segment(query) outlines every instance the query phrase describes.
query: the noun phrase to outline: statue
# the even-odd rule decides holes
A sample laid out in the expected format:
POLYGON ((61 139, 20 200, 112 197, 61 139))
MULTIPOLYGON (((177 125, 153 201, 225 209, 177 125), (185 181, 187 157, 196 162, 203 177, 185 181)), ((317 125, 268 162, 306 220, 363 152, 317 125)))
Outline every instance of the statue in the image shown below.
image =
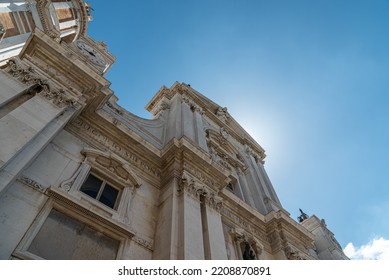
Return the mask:
POLYGON ((246 260, 255 260, 256 258, 256 257, 253 250, 251 248, 249 244, 250 243, 246 243, 244 252, 243 253, 243 259, 246 260))
POLYGON ((300 223, 309 218, 309 216, 300 209, 299 210, 301 214, 298 218, 298 220, 300 223))

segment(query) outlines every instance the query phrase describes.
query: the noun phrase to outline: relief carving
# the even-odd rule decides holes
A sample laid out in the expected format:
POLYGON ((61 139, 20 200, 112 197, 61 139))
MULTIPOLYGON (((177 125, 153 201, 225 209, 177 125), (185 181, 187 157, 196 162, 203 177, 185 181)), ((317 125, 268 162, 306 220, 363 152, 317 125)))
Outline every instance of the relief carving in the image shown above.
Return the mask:
POLYGON ((195 198, 199 200, 202 195, 206 195, 207 193, 204 187, 192 178, 185 174, 181 177, 177 191, 178 195, 180 195, 184 193, 186 193, 195 198))
POLYGON ((230 211, 225 207, 223 207, 221 211, 222 215, 228 218, 234 222, 234 224, 238 225, 248 230, 249 232, 250 230, 251 232, 249 223, 240 216, 236 215, 230 211))
POLYGON ((218 212, 222 209, 223 203, 222 198, 217 195, 217 194, 213 192, 204 185, 190 176, 185 172, 181 177, 178 185, 177 194, 180 195, 184 193, 184 192, 196 199, 200 201, 201 197, 203 197, 206 204, 210 207, 218 212))
POLYGON ((140 245, 147 248, 148 249, 152 251, 153 249, 153 241, 148 241, 139 237, 135 236, 131 239, 140 245))
POLYGON ((107 107, 111 108, 113 110, 119 115, 123 115, 123 110, 122 110, 118 108, 110 102, 106 102, 107 107))
POLYGON ((89 137, 95 140, 101 144, 110 148, 114 152, 120 156, 125 159, 130 163, 134 165, 148 173, 159 178, 160 178, 160 172, 155 168, 151 166, 147 163, 143 161, 137 156, 107 137, 103 135, 98 131, 86 123, 77 118, 72 124, 79 129, 82 129, 83 133, 84 133, 89 137))
POLYGON ((230 118, 226 107, 219 107, 216 112, 215 114, 220 118, 218 119, 220 119, 225 123, 227 123, 228 122, 230 118))
POLYGON ((84 148, 81 152, 86 158, 85 160, 92 166, 98 167, 98 165, 105 168, 105 169, 110 171, 112 175, 113 175, 118 179, 122 179, 127 184, 132 185, 138 188, 141 184, 138 179, 129 166, 125 161, 114 154, 111 154, 103 152, 102 151, 89 148, 84 148))
POLYGON ((170 109, 170 105, 166 102, 161 102, 161 103, 159 107, 159 111, 163 111, 169 109, 170 109))
POLYGON ((222 198, 215 194, 216 193, 211 192, 205 196, 205 200, 207 204, 208 205, 212 208, 218 212, 220 212, 221 208, 222 208, 223 204, 222 198))
POLYGON ((289 245, 285 247, 284 250, 286 257, 290 260, 304 260, 306 259, 302 256, 301 255, 299 251, 293 248, 289 245))
POLYGON ((188 105, 193 112, 196 112, 202 115, 204 114, 204 110, 198 105, 189 97, 185 94, 187 93, 183 93, 182 96, 182 103, 184 103, 188 105))
POLYGON ((65 91, 61 89, 55 90, 50 90, 50 88, 47 84, 43 84, 41 85, 43 89, 40 93, 40 95, 50 101, 55 105, 60 108, 71 106, 72 106, 76 103, 75 100, 71 99, 67 97, 65 91))
POLYGON ((224 145, 228 139, 230 135, 229 134, 225 128, 221 127, 220 130, 220 134, 219 141, 221 145, 224 145))
POLYGON ((27 67, 21 64, 18 60, 14 58, 9 60, 6 70, 9 74, 22 83, 26 85, 31 86, 35 85, 33 89, 38 94, 42 97, 50 101, 55 105, 60 108, 71 106, 75 106, 76 100, 68 96, 63 89, 56 89, 54 86, 50 85, 40 77, 35 74, 33 67, 27 67))
POLYGON ((215 181, 213 180, 208 176, 203 173, 197 169, 192 168, 191 166, 186 163, 184 163, 184 169, 190 170, 192 175, 196 178, 201 182, 210 187, 220 189, 221 186, 215 181))
POLYGON ((182 102, 188 104, 189 106, 192 102, 192 101, 185 93, 183 94, 182 95, 182 102))
POLYGON ((21 176, 18 180, 31 187, 41 192, 44 192, 46 189, 46 187, 44 187, 40 184, 33 180, 27 177, 23 176, 21 176))
POLYGON ((242 259, 246 260, 250 260, 259 259, 259 258, 263 251, 264 246, 255 238, 252 236, 245 233, 243 229, 238 228, 234 228, 229 231, 233 241, 234 241, 237 249, 241 253, 242 259))

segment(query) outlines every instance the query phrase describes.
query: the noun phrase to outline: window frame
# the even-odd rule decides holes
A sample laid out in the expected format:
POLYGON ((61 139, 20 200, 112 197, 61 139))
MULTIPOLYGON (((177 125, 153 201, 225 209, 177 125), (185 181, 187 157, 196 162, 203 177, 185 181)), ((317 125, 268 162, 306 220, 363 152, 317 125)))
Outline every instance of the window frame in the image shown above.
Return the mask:
POLYGON ((127 162, 114 154, 105 152, 90 148, 84 148, 80 153, 85 157, 73 174, 72 177, 59 184, 58 189, 63 192, 68 193, 79 200, 79 203, 84 205, 103 215, 120 221, 126 224, 130 223, 130 212, 131 202, 137 190, 141 185, 140 181, 129 166, 127 162), (97 177, 101 180, 106 181, 113 187, 120 190, 113 209, 79 190, 90 173, 97 177))
POLYGON ((93 201, 97 201, 102 205, 107 208, 117 211, 119 206, 122 195, 124 188, 119 187, 114 183, 113 183, 108 179, 102 179, 107 176, 102 176, 97 173, 96 170, 91 169, 86 175, 83 180, 78 189, 81 194, 89 200, 93 201), (99 188, 98 195, 97 193, 96 198, 94 198, 83 191, 81 190, 90 175, 91 175, 103 182, 102 183, 99 188), (105 187, 107 184, 111 187, 118 191, 117 195, 115 199, 115 202, 113 207, 111 207, 100 201, 100 199, 105 187))
POLYGON ((124 255, 124 248, 128 247, 128 243, 130 242, 134 235, 133 233, 126 230, 118 230, 118 226, 98 215, 90 210, 83 209, 74 202, 71 198, 62 196, 62 194, 55 190, 51 190, 48 194, 51 196, 48 201, 39 213, 34 221, 12 254, 12 258, 31 260, 46 260, 40 256, 28 251, 29 248, 53 209, 58 211, 92 228, 97 231, 105 234, 105 235, 118 241, 119 244, 115 259, 122 259, 124 255))

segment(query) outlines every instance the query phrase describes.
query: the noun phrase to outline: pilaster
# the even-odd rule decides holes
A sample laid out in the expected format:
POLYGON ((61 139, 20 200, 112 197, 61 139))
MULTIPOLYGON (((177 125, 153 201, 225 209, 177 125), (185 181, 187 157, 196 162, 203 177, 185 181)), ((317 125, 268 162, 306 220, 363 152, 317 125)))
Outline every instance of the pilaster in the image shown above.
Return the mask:
POLYGON ((0 146, 4 147, 0 152, 0 169, 9 161, 26 145, 50 123, 67 109, 76 104, 76 100, 65 92, 65 90, 58 88, 44 81, 40 78, 34 75, 32 68, 24 66, 23 64, 15 59, 10 61, 6 70, 12 77, 21 83, 32 87, 34 96, 0 118, 0 130, 2 133, 0 136, 0 146))

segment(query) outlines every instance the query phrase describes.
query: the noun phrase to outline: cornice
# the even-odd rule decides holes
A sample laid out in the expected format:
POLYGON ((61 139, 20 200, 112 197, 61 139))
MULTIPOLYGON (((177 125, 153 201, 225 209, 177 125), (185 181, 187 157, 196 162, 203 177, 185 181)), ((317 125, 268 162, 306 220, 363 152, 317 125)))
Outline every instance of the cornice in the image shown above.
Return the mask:
POLYGON ((217 193, 221 191, 230 181, 230 171, 219 164, 214 164, 207 153, 201 149, 195 144, 191 142, 187 137, 183 137, 179 140, 175 139, 169 142, 168 144, 162 152, 161 160, 163 168, 162 174, 167 174, 176 170, 185 170, 201 181, 217 193))
POLYGON ((145 156, 145 152, 141 150, 139 146, 135 145, 131 146, 128 141, 123 141, 126 139, 119 139, 111 134, 101 129, 101 127, 92 125, 89 121, 87 121, 81 116, 79 116, 66 126, 65 129, 75 135, 90 146, 96 148, 112 153, 120 157, 127 162, 137 170, 136 174, 146 181, 151 183, 154 187, 159 185, 161 176, 160 165, 158 158, 153 161, 152 157, 145 156))
POLYGON ((19 56, 23 60, 27 60, 37 67, 43 73, 47 76, 47 78, 60 84, 69 91, 77 95, 82 94, 89 98, 101 93, 104 89, 109 87, 110 82, 93 71, 87 66, 69 49, 65 46, 55 41, 39 29, 35 29, 27 41, 19 56))
MULTIPOLYGON (((19 59, 15 57, 9 60, 6 67, 4 71, 10 75, 14 79, 25 85, 30 87, 30 92, 38 95, 47 100, 57 107, 62 108, 71 106, 76 107, 76 102, 80 99, 66 91, 53 82, 46 79, 46 77, 40 75, 36 68, 28 64, 23 62, 19 59)), ((77 105, 80 106, 81 104, 77 105)))

